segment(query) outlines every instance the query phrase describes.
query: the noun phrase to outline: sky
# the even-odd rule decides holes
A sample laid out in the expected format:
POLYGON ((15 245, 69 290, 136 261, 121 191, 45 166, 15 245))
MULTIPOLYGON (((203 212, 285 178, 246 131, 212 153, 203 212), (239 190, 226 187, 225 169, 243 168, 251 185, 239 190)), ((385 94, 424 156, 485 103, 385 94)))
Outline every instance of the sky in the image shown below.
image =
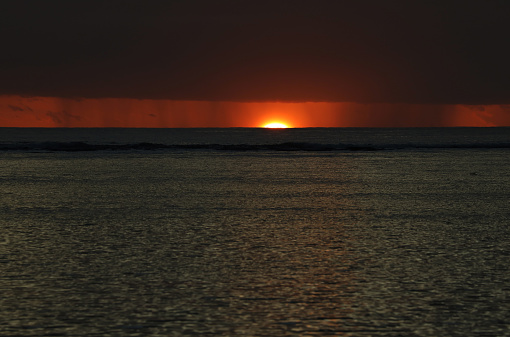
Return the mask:
POLYGON ((506 0, 477 1, 427 0, 292 1, 238 0, 134 1, 128 0, 90 1, 18 1, 2 1, 0 12, 0 126, 87 127, 93 126, 146 127, 201 127, 260 126, 267 122, 279 120, 295 127, 318 126, 510 126, 510 46, 508 42, 510 2, 506 0))

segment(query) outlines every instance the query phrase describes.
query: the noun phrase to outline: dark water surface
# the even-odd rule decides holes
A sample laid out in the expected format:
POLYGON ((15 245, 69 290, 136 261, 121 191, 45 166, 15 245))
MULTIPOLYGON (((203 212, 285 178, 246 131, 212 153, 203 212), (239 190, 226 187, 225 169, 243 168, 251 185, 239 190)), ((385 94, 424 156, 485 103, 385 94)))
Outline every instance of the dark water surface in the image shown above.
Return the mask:
POLYGON ((354 336, 510 336, 510 206, 509 150, 491 149, 402 150, 367 152, 225 152, 209 151, 135 152, 7 152, 0 155, 0 229, 0 336, 104 336, 233 335, 244 336, 315 335, 354 336))

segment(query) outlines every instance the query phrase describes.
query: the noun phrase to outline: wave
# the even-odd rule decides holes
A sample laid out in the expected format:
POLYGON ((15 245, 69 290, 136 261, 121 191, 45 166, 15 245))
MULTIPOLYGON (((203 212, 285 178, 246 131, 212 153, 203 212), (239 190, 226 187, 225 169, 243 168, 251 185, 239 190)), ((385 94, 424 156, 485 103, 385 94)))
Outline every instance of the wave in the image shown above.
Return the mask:
POLYGON ((19 143, 14 143, 0 144, 0 151, 57 152, 111 151, 145 151, 168 150, 202 150, 225 151, 239 151, 243 152, 250 151, 300 151, 317 152, 327 151, 331 152, 336 151, 374 151, 428 149, 503 149, 510 148, 510 143, 457 143, 449 144, 445 143, 441 144, 376 144, 327 144, 300 142, 287 142, 271 144, 172 144, 150 143, 145 142, 126 144, 94 144, 83 142, 23 142, 19 143))

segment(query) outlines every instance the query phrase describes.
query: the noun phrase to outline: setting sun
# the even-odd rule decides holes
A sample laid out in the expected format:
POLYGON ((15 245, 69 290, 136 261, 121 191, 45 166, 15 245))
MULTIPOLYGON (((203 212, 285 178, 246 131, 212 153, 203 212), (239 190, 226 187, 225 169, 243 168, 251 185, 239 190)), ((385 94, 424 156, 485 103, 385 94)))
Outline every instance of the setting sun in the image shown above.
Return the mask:
POLYGON ((265 123, 264 128, 277 128, 281 129, 284 128, 288 128, 289 126, 283 123, 277 122, 272 122, 267 124, 266 125, 265 123))

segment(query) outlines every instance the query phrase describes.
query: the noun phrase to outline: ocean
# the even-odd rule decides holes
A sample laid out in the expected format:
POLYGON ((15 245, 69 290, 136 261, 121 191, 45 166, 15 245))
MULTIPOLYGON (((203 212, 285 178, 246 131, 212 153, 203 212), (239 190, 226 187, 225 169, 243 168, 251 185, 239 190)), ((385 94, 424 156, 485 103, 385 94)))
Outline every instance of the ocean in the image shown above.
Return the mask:
POLYGON ((510 336, 510 128, 433 128, 373 129, 353 128, 271 129, 245 128, 219 129, 30 129, 0 128, 0 336, 510 336))

